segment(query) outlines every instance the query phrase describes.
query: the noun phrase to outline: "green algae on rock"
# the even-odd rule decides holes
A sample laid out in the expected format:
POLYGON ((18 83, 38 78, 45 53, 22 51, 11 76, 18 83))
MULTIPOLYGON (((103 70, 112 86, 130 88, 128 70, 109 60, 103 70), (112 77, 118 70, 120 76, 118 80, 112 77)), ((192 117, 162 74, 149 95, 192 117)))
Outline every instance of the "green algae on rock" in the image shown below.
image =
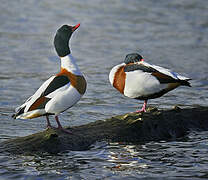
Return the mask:
POLYGON ((156 108, 148 108, 147 113, 128 113, 123 115, 119 115, 102 121, 100 120, 84 125, 74 127, 70 129, 73 133, 71 135, 55 129, 50 129, 27 136, 8 140, 0 143, 0 152, 8 152, 14 154, 24 154, 47 153, 55 154, 66 151, 81 150, 86 150, 90 148, 92 144, 98 141, 132 143, 143 143, 149 141, 172 140, 185 136, 191 130, 208 130, 208 107, 197 107, 181 109, 177 106, 172 109, 166 110, 159 110, 156 108))

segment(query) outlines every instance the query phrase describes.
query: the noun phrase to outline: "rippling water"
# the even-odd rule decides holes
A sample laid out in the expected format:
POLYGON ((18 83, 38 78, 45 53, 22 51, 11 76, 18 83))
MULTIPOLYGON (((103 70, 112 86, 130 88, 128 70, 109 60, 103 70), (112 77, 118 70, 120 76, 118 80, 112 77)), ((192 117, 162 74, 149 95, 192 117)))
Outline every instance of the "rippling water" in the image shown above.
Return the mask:
POLYGON ((61 179, 119 179, 159 179, 171 177, 171 179, 191 179, 208 178, 208 155, 207 157, 208 150, 207 145, 208 147, 208 133, 206 132, 197 133, 193 132, 187 137, 178 141, 172 142, 151 142, 141 145, 129 145, 113 144, 107 145, 103 142, 95 144, 89 151, 75 151, 54 156, 47 155, 47 154, 40 156, 12 156, 0 155, 0 172, 1 178, 10 179, 45 179, 50 179, 54 180, 61 179))
MULTIPOLYGON (((15 107, 20 104, 36 90, 51 74, 55 74, 59 69, 59 62, 52 43, 56 29, 63 24, 75 24, 80 22, 81 26, 73 35, 71 42, 71 50, 88 82, 87 92, 78 104, 66 112, 62 114, 60 118, 63 125, 78 125, 133 111, 143 103, 122 96, 109 85, 108 74, 111 68, 122 61, 127 53, 140 52, 148 62, 170 68, 193 79, 191 88, 181 87, 158 99, 151 100, 149 104, 162 108, 169 108, 177 104, 182 106, 207 105, 208 96, 207 92, 208 88, 208 1, 200 0, 175 0, 171 1, 135 0, 107 1, 95 0, 84 1, 80 0, 72 1, 62 0, 58 1, 52 0, 39 1, 35 0, 19 0, 13 1, 1 0, 0 13, 0 54, 0 141, 37 132, 45 128, 45 118, 40 118, 29 120, 14 120, 10 117, 15 107)), ((4 154, 0 155, 0 179, 89 179, 104 178, 108 179, 137 178, 160 178, 164 177, 181 178, 207 178, 208 157, 207 152, 207 132, 196 133, 184 139, 173 142, 153 142, 142 145, 97 144, 92 150, 81 152, 71 152, 54 156, 46 155, 42 157, 34 156, 11 157, 4 154)))

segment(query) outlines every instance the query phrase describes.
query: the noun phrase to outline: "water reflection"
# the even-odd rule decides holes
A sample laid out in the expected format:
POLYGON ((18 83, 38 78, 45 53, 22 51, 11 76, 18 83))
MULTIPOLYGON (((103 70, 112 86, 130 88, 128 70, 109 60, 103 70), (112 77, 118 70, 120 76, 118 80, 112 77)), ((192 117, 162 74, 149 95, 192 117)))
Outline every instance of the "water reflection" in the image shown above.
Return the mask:
POLYGON ((143 169, 148 168, 149 165, 147 164, 146 160, 139 156, 139 154, 136 150, 136 146, 134 145, 129 145, 119 146, 121 148, 118 149, 116 148, 116 151, 112 151, 113 147, 114 147, 118 147, 118 144, 116 146, 116 144, 113 146, 111 143, 111 150, 109 153, 111 154, 107 157, 109 158, 108 161, 114 163, 114 166, 110 168, 112 169, 110 170, 117 171, 133 171, 135 170, 140 171, 143 169), (119 153, 119 149, 122 150, 119 153))

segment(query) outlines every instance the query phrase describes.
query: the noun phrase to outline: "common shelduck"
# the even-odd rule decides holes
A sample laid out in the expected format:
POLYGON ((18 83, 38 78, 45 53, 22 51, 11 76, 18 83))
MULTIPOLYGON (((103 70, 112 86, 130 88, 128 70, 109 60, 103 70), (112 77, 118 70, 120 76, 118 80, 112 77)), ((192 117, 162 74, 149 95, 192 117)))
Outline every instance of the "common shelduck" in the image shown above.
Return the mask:
POLYGON ((168 69, 145 62, 142 56, 136 53, 126 55, 124 63, 114 66, 110 72, 109 77, 110 83, 121 93, 128 97, 140 100, 144 100, 144 103, 142 109, 135 112, 146 112, 147 100, 160 97, 166 93, 176 88, 181 85, 187 86, 191 86, 188 81, 192 79, 179 75, 179 74, 168 69))
POLYGON ((47 124, 47 128, 52 128, 49 119, 48 115, 55 115, 55 119, 58 125, 58 129, 68 132, 70 132, 64 129, 59 121, 58 116, 60 113, 66 110, 74 105, 78 102, 85 92, 87 83, 83 75, 80 71, 76 63, 75 59, 72 55, 69 46, 69 41, 73 32, 81 25, 79 23, 75 26, 64 25, 57 30, 54 40, 55 49, 61 61, 61 68, 59 73, 50 77, 49 79, 45 81, 35 93, 31 97, 27 99, 25 103, 15 109, 15 113, 13 116, 14 118, 27 119, 35 118, 41 116, 46 116, 47 124))

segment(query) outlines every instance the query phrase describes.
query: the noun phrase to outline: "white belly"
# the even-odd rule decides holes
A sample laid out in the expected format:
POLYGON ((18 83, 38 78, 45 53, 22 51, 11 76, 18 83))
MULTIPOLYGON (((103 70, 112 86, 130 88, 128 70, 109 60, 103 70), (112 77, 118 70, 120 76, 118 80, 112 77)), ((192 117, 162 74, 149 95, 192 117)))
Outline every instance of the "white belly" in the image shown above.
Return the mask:
POLYGON ((145 96, 159 92, 163 89, 165 89, 167 85, 165 84, 160 84, 158 80, 150 74, 149 73, 145 73, 141 71, 137 70, 139 71, 135 71, 126 73, 126 78, 124 91, 124 95, 131 98, 136 98, 140 96, 145 96))
POLYGON ((47 104, 45 108, 46 112, 49 113, 55 113, 55 115, 56 115, 62 112, 71 107, 75 104, 80 100, 81 96, 77 90, 72 86, 70 86, 67 90, 57 93, 56 96, 51 99, 47 104))

